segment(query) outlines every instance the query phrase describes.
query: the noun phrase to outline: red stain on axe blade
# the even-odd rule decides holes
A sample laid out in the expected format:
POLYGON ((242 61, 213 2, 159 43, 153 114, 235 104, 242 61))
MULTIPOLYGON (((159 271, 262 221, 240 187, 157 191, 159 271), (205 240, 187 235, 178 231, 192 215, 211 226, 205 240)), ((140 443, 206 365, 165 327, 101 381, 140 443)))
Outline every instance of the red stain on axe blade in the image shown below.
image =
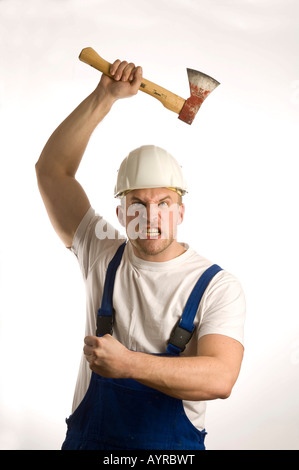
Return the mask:
POLYGON ((190 83, 191 97, 186 100, 184 105, 179 115, 179 119, 187 123, 188 124, 192 124, 193 121, 202 103, 210 93, 210 90, 205 90, 201 88, 194 84, 190 83))

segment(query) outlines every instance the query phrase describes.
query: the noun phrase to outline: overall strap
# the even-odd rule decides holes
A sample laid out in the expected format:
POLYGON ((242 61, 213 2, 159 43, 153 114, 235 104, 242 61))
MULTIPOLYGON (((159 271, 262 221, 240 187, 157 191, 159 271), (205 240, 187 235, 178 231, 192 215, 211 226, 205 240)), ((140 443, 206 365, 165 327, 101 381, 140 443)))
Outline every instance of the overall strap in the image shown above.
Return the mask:
POLYGON ((195 329, 194 320, 202 297, 208 285, 212 279, 218 272, 222 270, 218 265, 215 264, 211 266, 204 272, 195 285, 189 297, 183 312, 182 316, 173 331, 169 340, 167 348, 167 353, 171 354, 178 355, 183 351, 190 340, 195 329))
POLYGON ((98 310, 97 317, 97 325, 96 336, 102 336, 106 334, 112 334, 113 320, 113 293, 115 278, 117 269, 120 264, 122 257, 126 244, 126 242, 119 247, 114 256, 110 262, 107 270, 103 294, 101 306, 98 310))

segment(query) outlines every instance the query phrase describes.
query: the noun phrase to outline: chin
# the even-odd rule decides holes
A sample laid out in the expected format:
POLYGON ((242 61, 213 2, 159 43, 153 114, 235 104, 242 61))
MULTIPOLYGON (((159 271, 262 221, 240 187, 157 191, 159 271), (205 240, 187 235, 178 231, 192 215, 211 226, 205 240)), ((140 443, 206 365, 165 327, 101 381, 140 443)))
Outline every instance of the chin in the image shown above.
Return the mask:
POLYGON ((165 251, 172 244, 173 240, 167 239, 160 239, 162 238, 154 239, 141 239, 139 238, 135 240, 130 240, 132 244, 138 252, 144 256, 144 255, 149 256, 156 256, 165 251))

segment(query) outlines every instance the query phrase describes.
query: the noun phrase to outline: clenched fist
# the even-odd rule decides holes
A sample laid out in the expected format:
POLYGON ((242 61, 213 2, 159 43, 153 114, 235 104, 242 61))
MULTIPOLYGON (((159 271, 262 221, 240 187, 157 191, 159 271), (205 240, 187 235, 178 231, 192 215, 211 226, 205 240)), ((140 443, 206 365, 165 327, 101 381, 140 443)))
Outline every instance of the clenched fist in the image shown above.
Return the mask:
POLYGON ((140 66, 136 67, 135 64, 124 61, 117 60, 110 66, 110 73, 113 77, 113 79, 103 74, 99 83, 98 88, 99 91, 103 91, 110 96, 114 100, 130 97, 136 95, 138 91, 142 81, 142 69, 140 66))
POLYGON ((126 348, 118 341, 110 335, 108 334, 102 337, 88 336, 84 339, 85 346, 83 350, 87 361, 89 362, 90 369, 94 372, 104 377, 111 378, 130 378, 130 373, 131 355, 134 353, 126 348))

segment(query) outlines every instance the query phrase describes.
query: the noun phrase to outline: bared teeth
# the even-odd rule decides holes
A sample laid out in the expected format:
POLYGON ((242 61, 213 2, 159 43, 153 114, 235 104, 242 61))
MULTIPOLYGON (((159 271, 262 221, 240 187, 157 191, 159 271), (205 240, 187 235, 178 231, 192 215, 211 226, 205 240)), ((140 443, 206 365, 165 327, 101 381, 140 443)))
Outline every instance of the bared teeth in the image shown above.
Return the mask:
POLYGON ((149 235, 155 235, 160 234, 160 230, 158 229, 147 229, 147 232, 145 232, 149 235))

